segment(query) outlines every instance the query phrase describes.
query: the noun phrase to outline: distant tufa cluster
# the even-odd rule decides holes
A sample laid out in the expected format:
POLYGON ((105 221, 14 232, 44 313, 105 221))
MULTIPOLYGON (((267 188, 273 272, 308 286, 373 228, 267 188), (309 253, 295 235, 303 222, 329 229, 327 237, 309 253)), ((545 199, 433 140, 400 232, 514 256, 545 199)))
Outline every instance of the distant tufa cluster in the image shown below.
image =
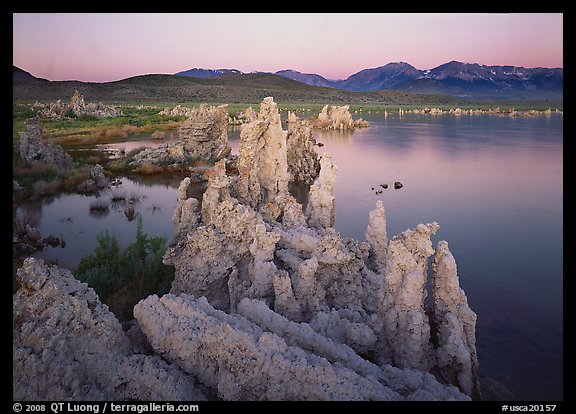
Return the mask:
POLYGON ((50 104, 49 108, 42 110, 40 114, 47 117, 59 119, 72 116, 77 117, 84 115, 94 116, 98 118, 105 118, 107 117, 122 116, 122 111, 114 107, 105 105, 101 102, 97 103, 86 103, 82 94, 77 89, 71 98, 69 104, 61 102, 60 100, 50 104))

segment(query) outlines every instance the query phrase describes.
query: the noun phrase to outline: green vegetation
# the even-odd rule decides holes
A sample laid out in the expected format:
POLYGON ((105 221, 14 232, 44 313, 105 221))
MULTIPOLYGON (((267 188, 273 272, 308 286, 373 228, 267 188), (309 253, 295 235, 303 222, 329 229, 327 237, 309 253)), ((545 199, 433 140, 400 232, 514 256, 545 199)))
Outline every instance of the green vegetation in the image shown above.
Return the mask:
POLYGON ((120 247, 117 238, 106 231, 97 236, 98 246, 93 254, 82 258, 75 274, 78 279, 87 283, 96 291, 103 303, 107 304, 117 317, 123 320, 131 319, 133 306, 142 299, 154 293, 161 295, 169 291, 174 275, 174 268, 163 265, 162 258, 166 248, 166 237, 150 237, 142 231, 142 217, 137 216, 137 225, 136 240, 124 249, 120 247))
POLYGON ((44 132, 52 138, 54 143, 68 148, 73 146, 90 145, 100 143, 107 143, 126 139, 128 136, 165 130, 175 130, 185 118, 181 116, 173 117, 157 114, 162 108, 140 109, 129 106, 121 106, 122 116, 99 119, 93 116, 83 115, 77 118, 57 120, 51 119, 43 119, 44 132))

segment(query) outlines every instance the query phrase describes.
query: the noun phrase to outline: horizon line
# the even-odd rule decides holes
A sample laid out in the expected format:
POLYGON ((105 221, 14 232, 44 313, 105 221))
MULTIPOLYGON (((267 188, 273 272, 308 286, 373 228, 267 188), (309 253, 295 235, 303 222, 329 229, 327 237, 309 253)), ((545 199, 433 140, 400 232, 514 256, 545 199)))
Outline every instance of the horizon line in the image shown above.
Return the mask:
POLYGON ((559 69, 563 70, 563 67, 533 66, 532 67, 511 65, 488 65, 475 62, 474 63, 458 61, 458 60, 453 59, 430 69, 419 69, 407 62, 403 61, 391 61, 383 65, 362 69, 349 75, 348 77, 340 79, 329 79, 316 72, 302 72, 298 70, 290 68, 278 70, 274 72, 255 70, 249 72, 245 72, 239 69, 233 68, 211 68, 195 67, 183 70, 173 73, 142 73, 112 80, 102 81, 84 81, 76 79, 65 79, 55 80, 39 77, 26 70, 19 66, 16 66, 13 62, 13 67, 17 68, 26 72, 39 79, 43 79, 56 82, 60 81, 92 83, 104 83, 115 82, 140 76, 155 75, 176 75, 179 73, 197 69, 200 70, 210 70, 215 71, 222 70, 237 71, 243 74, 260 73, 273 74, 277 74, 278 72, 289 71, 297 72, 303 75, 316 75, 321 77, 328 81, 337 82, 346 80, 352 76, 366 70, 378 69, 391 64, 406 64, 411 66, 415 69, 421 71, 429 71, 444 65, 451 63, 459 63, 471 65, 485 66, 486 67, 508 66, 516 68, 533 69, 559 69))

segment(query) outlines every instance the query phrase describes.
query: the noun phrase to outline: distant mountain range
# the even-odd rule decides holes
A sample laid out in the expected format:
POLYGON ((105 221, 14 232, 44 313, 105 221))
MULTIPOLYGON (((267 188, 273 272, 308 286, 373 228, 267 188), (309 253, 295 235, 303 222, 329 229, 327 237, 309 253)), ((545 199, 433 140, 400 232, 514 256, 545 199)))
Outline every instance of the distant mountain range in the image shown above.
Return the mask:
MULTIPOLYGON (((397 90, 409 92, 442 94, 471 99, 563 99, 563 68, 530 68, 510 66, 488 66, 480 64, 452 61, 428 70, 420 70, 405 62, 393 62, 380 67, 362 70, 343 80, 329 80, 317 74, 308 74, 289 69, 276 72, 274 74, 308 85, 362 92, 382 90, 397 90)), ((207 69, 195 68, 188 71, 180 72, 175 75, 199 77, 217 77, 229 72, 243 74, 238 69, 207 69)))
POLYGON ((189 70, 176 73, 176 75, 195 77, 201 78, 216 77, 226 73, 231 73, 242 74, 242 72, 236 69, 218 69, 214 70, 210 69, 194 68, 189 70))

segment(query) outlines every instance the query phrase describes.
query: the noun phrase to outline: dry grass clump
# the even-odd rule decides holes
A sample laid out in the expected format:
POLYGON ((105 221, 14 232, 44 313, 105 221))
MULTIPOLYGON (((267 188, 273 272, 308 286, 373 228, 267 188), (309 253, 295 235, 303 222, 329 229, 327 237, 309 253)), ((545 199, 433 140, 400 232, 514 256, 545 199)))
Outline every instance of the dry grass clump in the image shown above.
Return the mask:
POLYGON ((14 214, 13 219, 13 233, 17 234, 21 236, 26 234, 26 226, 28 225, 33 228, 37 228, 40 223, 38 217, 28 213, 20 211, 21 214, 14 214))
POLYGON ((77 187, 88 178, 89 171, 91 170, 91 166, 85 166, 83 167, 75 168, 68 171, 63 179, 62 186, 65 191, 76 191, 77 187))
POLYGON ((104 211, 108 210, 110 204, 110 200, 100 197, 95 199, 95 200, 91 202, 89 207, 91 211, 104 211))
POLYGON ((18 163, 13 165, 13 175, 17 177, 28 177, 39 176, 54 175, 58 173, 58 168, 54 164, 48 163, 42 161, 38 161, 32 165, 28 166, 22 163, 18 163))
POLYGON ((111 194, 111 201, 113 202, 117 202, 121 201, 126 200, 127 196, 126 191, 118 189, 114 188, 116 189, 112 189, 111 194))
POLYGON ((158 174, 163 172, 163 169, 160 167, 148 162, 145 162, 135 169, 135 171, 144 175, 151 175, 158 174))
POLYGON ((127 135, 134 134, 139 132, 139 127, 132 125, 124 125, 120 127, 98 127, 94 129, 93 134, 99 138, 125 138, 129 136, 127 135))
POLYGON ((49 181, 39 180, 32 184, 33 194, 36 196, 54 195, 60 189, 62 184, 61 180, 55 180, 49 181))

